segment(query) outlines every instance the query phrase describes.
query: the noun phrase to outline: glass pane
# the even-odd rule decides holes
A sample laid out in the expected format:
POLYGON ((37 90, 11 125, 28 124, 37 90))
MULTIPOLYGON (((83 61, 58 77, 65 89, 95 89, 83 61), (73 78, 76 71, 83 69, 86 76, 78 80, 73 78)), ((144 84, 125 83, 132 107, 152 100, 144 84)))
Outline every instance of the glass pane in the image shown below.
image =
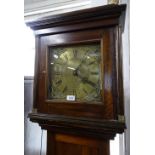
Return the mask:
POLYGON ((77 101, 101 101, 101 93, 102 89, 101 76, 101 53, 100 44, 98 43, 90 43, 88 44, 75 45, 67 46, 59 46, 51 47, 49 48, 48 69, 49 80, 48 91, 48 99, 52 99, 64 101, 68 100, 77 101))

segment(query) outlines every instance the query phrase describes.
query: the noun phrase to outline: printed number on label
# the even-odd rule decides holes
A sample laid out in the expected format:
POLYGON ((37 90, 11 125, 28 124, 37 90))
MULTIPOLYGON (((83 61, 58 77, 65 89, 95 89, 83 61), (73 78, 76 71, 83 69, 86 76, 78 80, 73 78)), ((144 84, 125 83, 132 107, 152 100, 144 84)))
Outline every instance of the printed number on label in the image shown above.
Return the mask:
POLYGON ((73 95, 67 95, 67 100, 70 101, 75 101, 75 96, 73 95))

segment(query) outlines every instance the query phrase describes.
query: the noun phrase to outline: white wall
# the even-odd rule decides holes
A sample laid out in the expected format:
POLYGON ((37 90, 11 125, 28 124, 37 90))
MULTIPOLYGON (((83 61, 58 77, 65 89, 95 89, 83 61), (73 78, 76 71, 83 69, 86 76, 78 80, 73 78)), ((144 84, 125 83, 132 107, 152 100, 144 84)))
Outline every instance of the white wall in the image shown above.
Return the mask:
POLYGON ((24 38, 23 36, 25 43, 23 48, 24 58, 23 56, 24 60, 23 60, 24 62, 24 76, 34 76, 34 68, 35 52, 35 41, 33 33, 33 31, 28 27, 24 24, 23 26, 24 26, 23 32, 24 38))
POLYGON ((25 0, 25 5, 24 10, 25 20, 29 20, 27 21, 33 20, 38 18, 60 13, 74 11, 72 10, 77 10, 86 8, 91 7, 91 0, 56 0, 58 1, 52 0, 47 0, 43 1, 37 0, 32 0, 32 2, 31 4, 31 0, 25 0))
MULTIPOLYGON (((125 141, 125 145, 124 148, 121 148, 120 151, 120 155, 130 155, 130 55, 129 46, 130 42, 129 37, 129 26, 130 22, 129 24, 130 15, 129 17, 130 5, 129 0, 121 0, 122 3, 126 3, 127 5, 126 13, 125 24, 124 31, 122 35, 122 40, 123 40, 122 44, 123 54, 123 76, 124 94, 124 98, 125 110, 125 114, 127 129, 125 132, 125 135, 120 135, 120 142, 123 143, 121 142, 125 141)), ((119 146, 121 147, 124 145, 119 146)))

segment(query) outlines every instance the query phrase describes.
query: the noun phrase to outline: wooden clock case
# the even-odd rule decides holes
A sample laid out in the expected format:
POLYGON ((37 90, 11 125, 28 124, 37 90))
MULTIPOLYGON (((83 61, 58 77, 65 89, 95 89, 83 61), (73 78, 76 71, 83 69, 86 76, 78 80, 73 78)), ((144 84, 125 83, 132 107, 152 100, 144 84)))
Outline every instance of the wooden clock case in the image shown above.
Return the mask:
POLYGON ((72 154, 76 155, 109 155, 109 140, 114 138, 116 134, 124 132, 125 126, 123 98, 122 58, 121 47, 121 35, 123 31, 124 21, 124 17, 126 5, 108 5, 79 11, 46 17, 32 22, 25 23, 34 30, 36 42, 35 72, 34 85, 34 99, 33 112, 28 115, 31 121, 39 123, 42 129, 47 130, 47 155, 68 155, 72 154), (84 43, 100 42, 103 59, 103 89, 102 94, 103 98, 100 104, 91 104, 83 102, 76 102, 72 103, 64 102, 55 102, 47 98, 47 79, 48 75, 47 62, 48 48, 51 46, 68 45, 84 43))

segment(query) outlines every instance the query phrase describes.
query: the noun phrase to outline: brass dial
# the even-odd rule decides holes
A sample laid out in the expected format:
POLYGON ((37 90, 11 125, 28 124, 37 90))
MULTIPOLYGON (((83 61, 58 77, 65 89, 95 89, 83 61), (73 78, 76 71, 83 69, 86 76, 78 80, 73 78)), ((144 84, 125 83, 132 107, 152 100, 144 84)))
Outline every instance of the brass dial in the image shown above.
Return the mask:
POLYGON ((71 95, 75 96, 75 100, 78 101, 101 101, 101 93, 100 93, 102 88, 101 77, 101 55, 100 44, 98 43, 91 43, 93 44, 71 45, 72 46, 51 47, 49 51, 49 63, 48 67, 49 71, 49 78, 48 95, 49 99, 67 100, 66 99, 67 95, 71 95))

